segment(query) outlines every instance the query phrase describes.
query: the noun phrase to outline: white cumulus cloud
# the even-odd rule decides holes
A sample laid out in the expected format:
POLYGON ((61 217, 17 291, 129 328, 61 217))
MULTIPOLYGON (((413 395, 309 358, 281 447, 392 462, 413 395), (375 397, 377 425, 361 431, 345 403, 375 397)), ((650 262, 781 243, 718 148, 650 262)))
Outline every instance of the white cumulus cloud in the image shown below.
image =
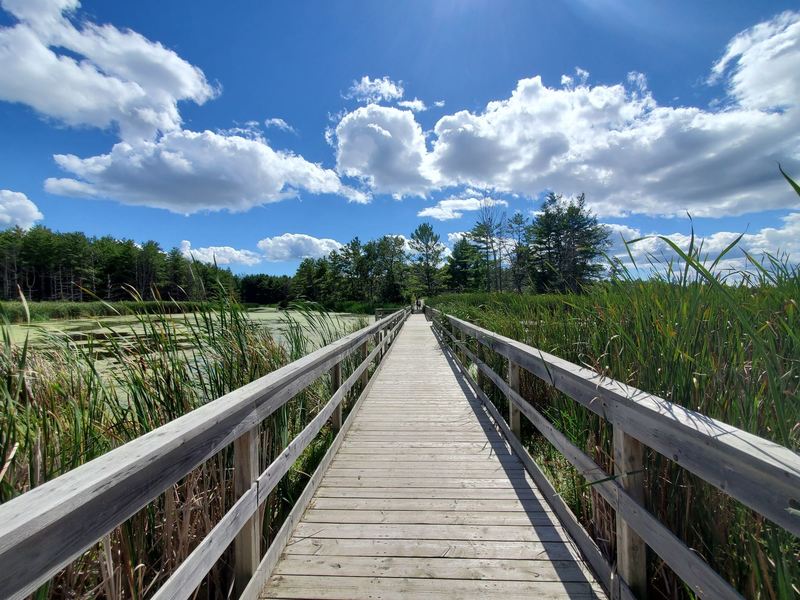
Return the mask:
POLYGON ((0 99, 29 105, 40 113, 70 125, 87 125, 105 128, 116 124, 125 139, 150 137, 159 131, 174 131, 180 127, 181 120, 177 105, 183 99, 201 104, 216 95, 218 90, 208 82, 203 72, 164 46, 130 30, 122 31, 111 25, 99 25, 82 19, 79 27, 72 23, 81 4, 76 0, 0 0, 0 6, 18 20, 17 24, 0 28, 0 99))
POLYGON ((404 100, 397 102, 398 106, 412 110, 414 112, 422 112, 427 110, 427 105, 421 100, 415 97, 413 100, 404 100))
POLYGON ((383 101, 389 101, 398 100, 403 97, 404 90, 401 82, 396 82, 392 80, 387 76, 373 79, 365 75, 359 80, 353 82, 345 97, 351 99, 366 103, 375 103, 383 101))
POLYGON ((326 256, 331 252, 343 247, 338 241, 328 238, 317 238, 306 234, 294 233, 285 233, 279 236, 264 238, 257 243, 258 247, 263 253, 265 260, 272 262, 279 262, 297 260, 305 258, 318 258, 326 256))
POLYGON ((72 176, 68 178, 50 178, 45 183, 46 190, 52 193, 71 196, 111 198, 127 204, 164 208, 182 214, 226 209, 233 212, 244 211, 256 206, 297 196, 300 190, 316 194, 341 194, 356 202, 368 201, 365 195, 342 184, 336 173, 288 152, 275 151, 262 140, 221 133, 180 130, 165 134, 154 141, 120 142, 107 154, 86 158, 69 155, 55 155, 57 164, 72 176))
POLYGON ((365 181, 373 191, 401 196, 406 195, 424 195, 434 183, 426 174, 427 149, 422 129, 409 111, 374 104, 359 108, 343 117, 335 129, 337 171, 341 174, 365 181))
POLYGON ((35 204, 23 193, 0 188, 0 229, 4 229, 12 227, 19 227, 23 229, 30 229, 35 223, 35 222, 42 219, 43 215, 35 204))
POLYGON ((274 118, 269 118, 264 121, 264 125, 269 128, 271 127, 291 133, 296 133, 296 130, 283 119, 276 117, 272 117, 274 118))
POLYGON ((709 82, 714 83, 727 75, 728 94, 742 107, 752 109, 775 109, 795 106, 800 95, 800 78, 798 74, 798 57, 800 53, 800 13, 787 11, 768 21, 763 22, 736 35, 729 43, 723 56, 713 65, 709 82))
POLYGON ((560 86, 549 86, 538 76, 520 80, 509 97, 489 102, 481 112, 464 110, 443 116, 435 125, 428 144, 413 113, 385 107, 363 107, 344 116, 337 127, 337 163, 340 174, 358 177, 377 193, 426 196, 431 190, 464 185, 533 197, 551 188, 569 195, 585 191, 591 208, 601 216, 623 216, 628 214, 718 216, 796 207, 797 200, 776 170, 779 161, 791 172, 800 171, 800 79, 794 75, 800 71, 800 12, 788 12, 736 35, 712 69, 712 79, 724 82, 727 101, 714 109, 659 104, 648 89, 646 75, 633 72, 618 84, 590 84, 588 72, 577 68, 575 76, 564 76, 560 86))
POLYGON ((207 246, 203 248, 192 248, 192 244, 187 240, 182 240, 180 248, 181 252, 186 258, 209 264, 216 262, 219 266, 226 265, 256 265, 261 262, 261 257, 257 252, 253 252, 249 250, 241 250, 227 246, 207 246))
POLYGON ((428 217, 442 221, 456 219, 462 217, 464 212, 471 211, 478 211, 484 207, 503 206, 508 206, 508 203, 504 200, 490 198, 474 197, 454 197, 439 201, 436 205, 424 208, 416 214, 421 217, 428 217))

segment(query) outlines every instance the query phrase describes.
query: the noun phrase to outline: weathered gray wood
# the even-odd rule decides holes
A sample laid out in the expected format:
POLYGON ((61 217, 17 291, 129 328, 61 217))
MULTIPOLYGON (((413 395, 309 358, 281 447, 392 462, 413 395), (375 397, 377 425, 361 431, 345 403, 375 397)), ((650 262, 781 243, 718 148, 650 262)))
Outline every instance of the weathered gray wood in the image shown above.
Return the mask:
MULTIPOLYGON (((328 449, 275 537, 272 541, 256 571, 241 596, 240 600, 254 600, 258 597, 266 581, 272 572, 280 556, 284 550, 294 528, 307 508, 319 486, 329 466, 339 450, 348 431, 356 417, 365 398, 372 387, 374 379, 369 382, 367 387, 358 398, 331 445, 328 449)), ((379 344, 378 351, 381 358, 386 357, 388 352, 385 348, 384 341, 388 341, 388 337, 379 344)), ((376 370, 376 376, 380 371, 382 365, 382 359, 376 370)), ((395 325, 395 330, 402 326, 402 321, 395 325)))
MULTIPOLYGON (((336 363, 330 371, 331 389, 333 395, 340 389, 342 381, 342 377, 341 362, 336 363)), ((341 428, 342 422, 343 408, 341 403, 338 403, 331 417, 331 424, 333 429, 337 431, 341 428)))
POLYGON ((622 428, 627 433, 796 535, 800 536, 800 512, 789 509, 798 502, 800 494, 800 455, 785 447, 596 373, 557 357, 451 316, 445 316, 450 324, 549 383, 584 406, 622 428))
POLYGON ((520 526, 447 525, 437 524, 414 525, 404 524, 339 524, 311 523, 303 521, 297 525, 294 534, 299 537, 305 537, 339 539, 416 539, 439 540, 472 540, 476 542, 489 541, 536 541, 551 542, 564 540, 564 533, 561 527, 546 526, 534 527, 530 525, 520 526))
POLYGON ((400 311, 388 317, 267 375, 35 489, 0 506, 0 598, 21 598, 30 593, 66 564, 193 469, 260 422, 337 362, 354 351, 375 332, 393 325, 406 317, 409 311, 400 311))
MULTIPOLYGON (((519 410, 513 402, 508 401, 508 420, 507 422, 512 433, 519 439, 521 435, 521 422, 519 410)), ((518 365, 508 358, 508 381, 509 387, 520 394, 520 369, 518 365)))
POLYGON ((422 498, 445 499, 514 499, 527 500, 540 498, 539 492, 533 490, 517 489, 512 487, 500 488, 461 488, 451 487, 445 488, 373 487, 351 487, 329 486, 323 481, 317 492, 317 497, 348 498, 422 498))
MULTIPOLYGON (((359 381, 362 390, 366 387, 369 376, 368 368, 362 374, 359 381)), ((365 340, 361 347, 361 354, 362 360, 366 360, 369 353, 368 350, 368 342, 369 341, 365 340)))
POLYGON ((403 582, 422 563, 400 565, 394 574, 389 566, 394 556, 423 557, 437 548, 435 568, 427 578, 446 577, 457 582, 472 570, 470 576, 496 576, 499 583, 523 564, 501 564, 515 559, 542 560, 539 576, 527 582, 528 595, 536 597, 546 578, 557 579, 562 596, 579 589, 567 589, 573 578, 588 592, 604 595, 571 546, 569 539, 518 460, 497 433, 481 402, 468 395, 457 374, 444 359, 427 322, 415 316, 396 338, 390 354, 379 374, 371 379, 372 388, 299 524, 264 592, 267 597, 301 596, 351 598, 363 595, 383 596, 384 589, 372 586, 376 569, 386 567, 396 582, 403 582), (326 589, 297 588, 286 577, 311 577, 312 572, 326 575, 313 581, 326 589), (457 563, 464 557, 495 559, 494 563, 457 563), (288 556, 316 554, 307 559, 287 560, 288 556), (306 569, 304 574, 289 574, 298 569, 306 569))
POLYGON ((172 575, 153 596, 153 600, 185 600, 193 595, 195 589, 200 585, 207 574, 241 529, 257 511, 255 484, 233 506, 176 570, 172 575))
POLYGON ((308 523, 371 524, 406 524, 417 525, 421 524, 436 525, 518 525, 528 527, 557 526, 558 522, 551 514, 543 511, 480 511, 476 512, 462 511, 433 511, 421 509, 416 511, 383 509, 381 510, 321 509, 314 507, 306 512, 303 518, 308 523))
MULTIPOLYGON (((248 520, 236 536, 234 546, 235 597, 239 597, 255 571, 260 561, 260 528, 259 511, 254 511, 253 515, 248 520)), ((234 441, 234 491, 235 495, 238 499, 251 490, 258 476, 259 465, 258 446, 258 428, 252 428, 234 441)))
POLYGON ((297 555, 289 555, 278 564, 274 573, 281 575, 308 575, 334 577, 343 576, 368 577, 397 577, 449 579, 477 579, 497 581, 566 582, 586 582, 586 574, 580 562, 573 560, 558 562, 547 560, 523 560, 511 561, 499 559, 481 559, 465 558, 457 560, 445 558, 391 557, 353 557, 343 562, 340 557, 297 555))
MULTIPOLYGON (((575 446, 534 408, 509 387, 505 381, 469 351, 465 350, 480 370, 499 387, 509 400, 515 402, 522 413, 526 415, 537 428, 581 473, 617 512, 677 574, 702 597, 723 599, 728 598, 742 598, 734 588, 714 571, 710 566, 673 534, 651 514, 642 508, 641 504, 630 497, 619 482, 610 478, 593 460, 575 446)), ((481 396, 489 407, 491 403, 485 394, 481 396)), ((466 379, 474 385, 468 373, 464 373, 466 379)), ((546 484, 537 480, 541 488, 546 484)), ((521 455, 521 449, 516 450, 521 455)))
MULTIPOLYGON (((478 545, 474 541, 452 540, 370 540, 371 557, 409 557, 430 558, 449 557, 453 559, 500 559, 509 561, 522 560, 526 561, 533 560, 577 561, 581 558, 570 542, 533 542, 483 541, 478 545)), ((291 538, 286 547, 286 555, 308 555, 342 557, 364 555, 364 544, 363 540, 341 539, 291 538)))
MULTIPOLYGON (((619 585, 619 581, 615 579, 612 569, 593 540, 581 525, 574 514, 524 447, 521 442, 510 430, 493 404, 480 388, 463 365, 459 365, 462 375, 485 405, 487 409, 494 417, 511 446, 536 483, 538 488, 559 518, 561 522, 590 564, 606 590, 610 591, 613 598, 624 597, 631 595, 627 587, 619 585)), ((462 342, 452 339, 468 358, 476 359, 462 342)), ((495 383, 499 381, 511 392, 510 387, 492 371, 487 369, 487 375, 496 377, 495 383)), ((450 355, 457 364, 458 356, 451 350, 450 355)), ((452 336, 444 329, 439 327, 437 331, 452 336)), ((507 393, 510 402, 513 397, 513 393, 507 393)))
MULTIPOLYGON (((627 524, 620 510, 616 511, 616 551, 618 572, 639 599, 647 598, 648 579, 647 574, 646 547, 644 540, 627 524)), ((613 432, 614 458, 614 472, 621 484, 632 500, 643 507, 644 503, 644 447, 639 441, 629 436, 619 427, 615 426, 613 432)))
MULTIPOLYGON (((259 504, 263 503, 280 480, 284 476, 306 448, 316 436, 337 408, 341 407, 342 402, 350 390, 366 371, 380 350, 377 346, 356 368, 350 376, 341 384, 328 402, 298 435, 293 439, 281 453, 257 479, 259 504)), ((401 322, 396 327, 400 328, 401 322)))
POLYGON ((335 577, 325 577, 294 575, 276 575, 265 589, 262 598, 307 598, 347 600, 406 600, 410 598, 424 598, 428 600, 451 600, 455 598, 502 598, 506 600, 529 600, 533 598, 540 600, 596 600, 599 596, 597 590, 587 583, 567 582, 491 581, 450 579, 335 577))
POLYGON ((310 506, 315 509, 344 510, 355 512, 362 510, 379 511, 446 511, 457 514, 465 512, 550 512, 552 508, 545 502, 543 496, 537 499, 523 500, 516 498, 508 500, 437 499, 407 498, 338 498, 316 497, 310 506))

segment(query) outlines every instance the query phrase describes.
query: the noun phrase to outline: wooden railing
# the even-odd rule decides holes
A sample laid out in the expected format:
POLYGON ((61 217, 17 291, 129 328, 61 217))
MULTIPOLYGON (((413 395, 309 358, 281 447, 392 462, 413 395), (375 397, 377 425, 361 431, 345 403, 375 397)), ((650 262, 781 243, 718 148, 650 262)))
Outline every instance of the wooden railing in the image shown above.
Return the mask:
POLYGON ((644 507, 643 462, 646 445, 795 535, 800 537, 800 455, 789 449, 541 351, 428 307, 425 314, 434 321, 434 328, 465 376, 496 420, 536 482, 550 500, 554 509, 612 596, 644 597, 647 584, 645 545, 650 547, 699 597, 726 600, 742 597, 736 590, 644 507), (520 442, 520 415, 524 415, 616 511, 616 566, 609 564, 520 442), (614 474, 607 473, 520 395, 520 368, 527 371, 613 424, 614 474), (474 364, 480 377, 489 379, 507 399, 509 408, 507 423, 469 372, 469 363, 474 364), (508 360, 508 381, 496 373, 482 359, 484 348, 490 349, 508 360), (471 351, 465 339, 477 339, 478 353, 471 351))
POLYGON ((193 411, 82 466, 40 486, 0 506, 0 599, 27 597, 53 575, 199 465, 233 442, 234 446, 234 485, 237 501, 154 595, 156 599, 184 599, 190 597, 231 542, 235 543, 235 578, 237 590, 243 591, 260 565, 260 538, 259 507, 330 418, 337 429, 342 424, 342 400, 358 380, 365 385, 370 364, 381 359, 411 310, 403 309, 193 411), (317 379, 330 372, 334 391, 329 401, 262 474, 258 472, 258 425, 317 379), (342 382, 341 361, 357 350, 363 358, 351 375, 342 382), (369 339, 375 338, 374 350, 367 354, 369 339))

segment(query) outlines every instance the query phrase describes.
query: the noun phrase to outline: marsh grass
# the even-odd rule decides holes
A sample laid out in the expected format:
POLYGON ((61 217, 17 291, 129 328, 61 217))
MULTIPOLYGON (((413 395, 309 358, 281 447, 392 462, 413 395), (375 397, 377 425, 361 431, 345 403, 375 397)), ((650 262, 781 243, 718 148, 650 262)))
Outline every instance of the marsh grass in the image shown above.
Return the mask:
POLYGON ((160 300, 150 300, 135 299, 131 300, 117 301, 112 303, 99 300, 82 302, 72 301, 41 301, 24 303, 20 301, 0 301, 0 308, 11 323, 39 322, 58 319, 75 319, 93 317, 145 314, 166 310, 168 314, 187 313, 206 308, 215 308, 219 303, 192 301, 178 301, 164 302, 160 300))
MULTIPOLYGON (((771 440, 795 450, 800 446, 800 317, 797 303, 800 296, 800 271, 786 261, 770 257, 760 262, 749 256, 746 271, 722 273, 694 244, 687 253, 675 246, 676 260, 649 257, 650 280, 638 280, 627 269, 618 269, 611 280, 588 288, 583 295, 539 296, 512 294, 475 294, 444 296, 428 301, 439 309, 771 440)), ((657 453, 648 450, 646 461, 647 508, 748 598, 787 600, 800 596, 800 541, 657 453)), ((526 422, 522 436, 535 457, 609 558, 614 556, 613 514, 568 463, 526 422)), ((600 418, 526 373, 522 379, 523 395, 602 466, 612 469, 611 429, 600 418)), ((653 597, 682 598, 692 596, 674 574, 651 552, 649 570, 653 597)), ((504 373, 504 358, 487 350, 487 360, 498 373, 504 373)), ((505 402, 491 385, 486 385, 500 406, 505 402)))
MULTIPOLYGON (((128 336, 109 335, 103 351, 113 357, 114 368, 100 373, 92 343, 78 345, 63 336, 52 334, 33 352, 27 342, 13 344, 7 315, 1 314, 0 396, 0 503, 10 499, 284 365, 365 324, 342 321, 312 305, 297 304, 284 318, 288 335, 279 343, 266 327, 248 318, 244 308, 232 301, 223 300, 213 305, 199 304, 181 320, 169 315, 178 309, 166 301, 136 309, 138 327, 128 336)), ((228 447, 205 462, 112 532, 37 592, 36 598, 145 598, 179 565, 233 503, 232 448, 228 447)), ((329 379, 324 376, 266 420, 260 427, 261 465, 264 469, 330 398, 329 379)), ((333 438, 332 432, 325 427, 262 507, 264 549, 274 535, 333 438)), ((206 578, 196 597, 221 599, 230 595, 232 576, 230 548, 206 578)), ((355 363, 350 360, 344 367, 347 374, 355 363)))

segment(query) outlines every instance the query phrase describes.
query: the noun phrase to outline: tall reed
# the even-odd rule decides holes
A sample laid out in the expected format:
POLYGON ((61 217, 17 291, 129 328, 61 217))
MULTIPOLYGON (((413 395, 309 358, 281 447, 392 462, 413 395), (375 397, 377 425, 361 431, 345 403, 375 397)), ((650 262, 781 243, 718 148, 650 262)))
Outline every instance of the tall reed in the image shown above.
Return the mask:
MULTIPOLYGON (((648 259, 649 280, 636 279, 628 270, 618 269, 611 280, 589 288, 584 295, 542 296, 511 294, 474 294, 443 296, 429 301, 437 308, 720 420, 796 450, 800 447, 800 315, 797 304, 800 293, 800 270, 775 256, 756 263, 751 256, 746 271, 724 273, 704 256, 701 248, 693 245, 688 252, 675 247, 676 260, 648 259)), ((749 598, 788 600, 800 596, 800 541, 655 452, 649 451, 646 463, 647 508, 749 598)), ((523 437, 558 489, 609 557, 613 557, 613 514, 562 457, 530 427, 523 437)), ((523 378, 523 393, 561 430, 606 468, 611 470, 611 431, 599 417, 530 376, 523 378)), ((692 596, 662 562, 651 555, 649 573, 654 597, 683 598, 692 596)), ((502 373, 503 361, 489 353, 494 367, 502 373)))
MULTIPOLYGON (((98 369, 99 347, 91 343, 80 347, 63 336, 49 335, 41 350, 31 351, 26 343, 13 345, 6 315, 0 315, 0 403, 0 502, 4 502, 282 366, 350 331, 352 327, 311 305, 297 305, 284 319, 283 326, 291 332, 279 343, 268 329, 249 319, 241 306, 225 299, 213 307, 201 303, 195 312, 178 319, 167 315, 178 309, 165 301, 143 305, 136 310, 138 326, 109 334, 101 355, 110 356, 111 368, 98 369)), ((185 558, 233 503, 232 472, 232 449, 227 447, 181 480, 97 544, 36 593, 37 598, 142 598, 148 596, 185 558)), ((331 394, 324 377, 261 424, 262 467, 266 466, 313 417, 331 394)), ((325 429, 276 489, 264 509, 263 546, 270 541, 333 436, 325 429)), ((231 556, 226 553, 198 591, 198 597, 223 598, 230 594, 232 577, 231 556)))

